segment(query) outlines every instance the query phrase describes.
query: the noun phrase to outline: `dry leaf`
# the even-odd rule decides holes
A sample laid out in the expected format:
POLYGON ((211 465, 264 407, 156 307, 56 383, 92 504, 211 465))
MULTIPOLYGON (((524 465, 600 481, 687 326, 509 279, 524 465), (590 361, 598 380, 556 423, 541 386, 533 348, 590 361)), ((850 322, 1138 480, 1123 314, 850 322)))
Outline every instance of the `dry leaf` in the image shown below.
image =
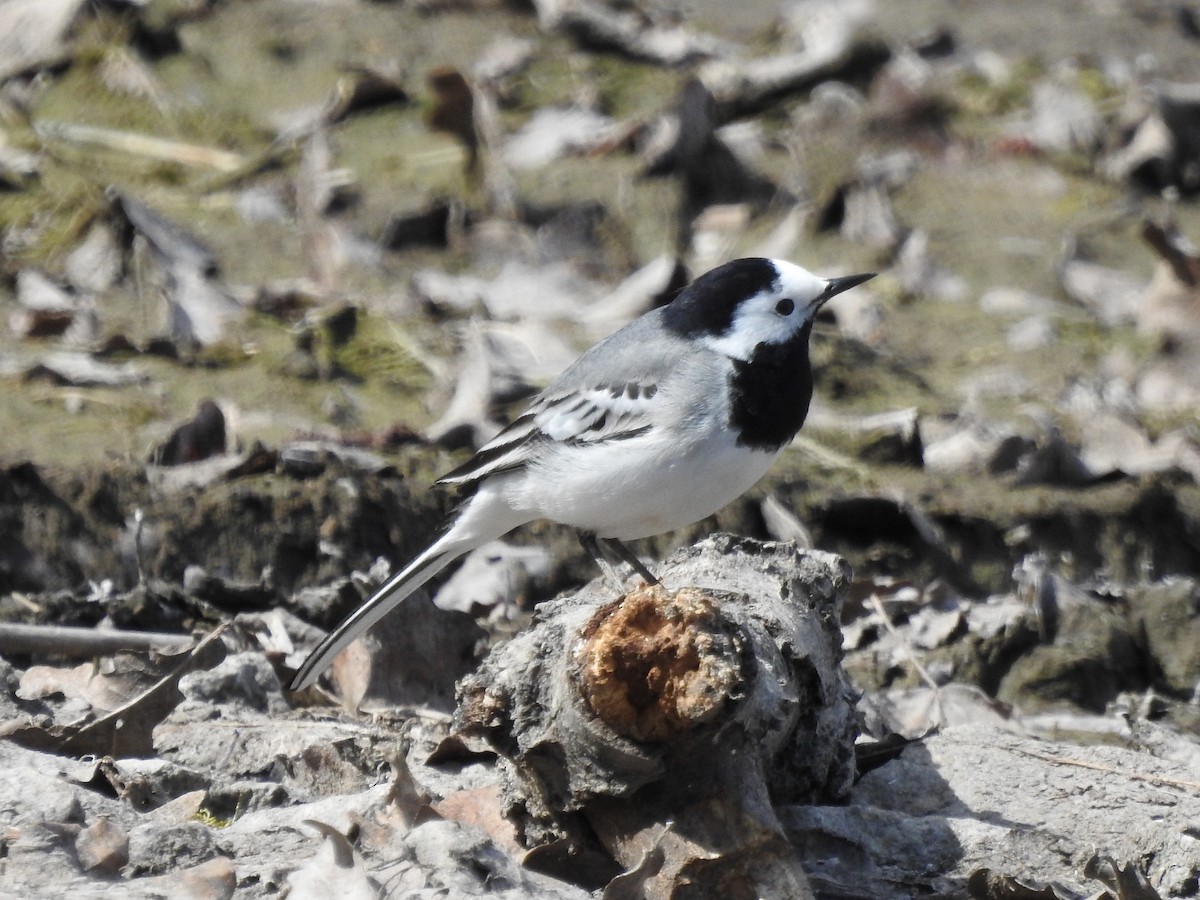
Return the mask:
POLYGON ((511 853, 522 853, 524 848, 519 843, 514 825, 503 814, 499 785, 487 785, 482 787, 457 791, 432 804, 432 808, 443 817, 482 830, 501 847, 511 853))
POLYGON ((129 862, 129 836, 122 827, 106 817, 101 817, 81 832, 75 840, 75 849, 80 865, 84 871, 115 875, 129 862))
POLYGON ((381 894, 379 887, 369 875, 346 836, 328 824, 309 819, 301 823, 317 830, 325 837, 315 855, 302 866, 291 873, 288 878, 290 900, 376 900, 381 894))
POLYGON ((1116 894, 1116 900, 1161 900, 1160 894, 1151 886, 1146 877, 1132 862, 1122 866, 1110 857, 1095 855, 1086 864, 1084 870, 1086 876, 1100 881, 1116 894))
POLYGON ((131 701, 101 718, 81 726, 42 726, 17 722, 0 728, 0 735, 22 746, 65 755, 109 755, 115 757, 146 757, 154 755, 152 734, 154 727, 166 717, 182 699, 178 689, 178 681, 191 671, 213 668, 225 657, 225 649, 219 628, 199 642, 170 673, 131 701))

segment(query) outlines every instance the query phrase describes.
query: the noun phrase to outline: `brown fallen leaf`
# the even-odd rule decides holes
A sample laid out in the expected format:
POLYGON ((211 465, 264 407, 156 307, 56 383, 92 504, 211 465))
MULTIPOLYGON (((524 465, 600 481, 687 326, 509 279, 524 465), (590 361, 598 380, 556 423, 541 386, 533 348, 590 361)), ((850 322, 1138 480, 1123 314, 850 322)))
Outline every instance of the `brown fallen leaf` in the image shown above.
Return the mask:
POLYGON ((80 865, 84 871, 115 875, 129 862, 129 837, 125 830, 118 824, 106 817, 102 817, 80 832, 75 842, 75 849, 80 865))
POLYGON ((457 791, 432 804, 432 809, 445 818, 482 830, 502 848, 511 853, 521 853, 524 849, 520 843, 513 823, 503 815, 499 785, 486 785, 481 787, 457 791))
MULTIPOLYGON (((82 701, 100 713, 110 712, 123 706, 158 682, 172 665, 170 659, 143 653, 121 653, 117 644, 107 650, 98 649, 106 644, 98 639, 93 656, 104 657, 71 668, 42 665, 33 665, 22 674, 17 694, 19 698, 28 700, 52 698, 58 696, 68 701, 75 700, 82 701)), ((9 640, 8 629, 0 626, 0 650, 9 640)), ((191 638, 184 638, 184 650, 191 650, 191 638)), ((57 647, 42 652, 59 655, 57 647)), ((166 652, 170 645, 157 647, 159 652, 166 652)))
POLYGON ((412 827, 416 822, 421 812, 429 806, 429 797, 414 778, 404 753, 400 751, 392 761, 392 765, 395 776, 387 800, 389 809, 398 813, 405 827, 412 827))
POLYGON ((109 755, 117 758, 152 756, 154 752, 152 733, 155 726, 171 712, 182 698, 178 690, 178 681, 188 672, 212 668, 224 659, 225 649, 219 628, 205 637, 190 651, 186 653, 176 667, 151 687, 107 715, 83 725, 47 726, 17 721, 0 726, 0 735, 23 747, 66 755, 109 755))
POLYGON ((237 885, 236 869, 228 857, 219 856, 184 870, 153 878, 134 881, 138 886, 148 888, 152 891, 162 891, 162 896, 168 896, 177 900, 229 900, 233 895, 237 885))
POLYGON ((1111 891, 1115 892, 1117 900, 1161 900, 1161 895, 1151 886, 1146 877, 1133 863, 1122 865, 1111 858, 1097 854, 1086 863, 1084 869, 1085 876, 1102 882, 1111 891))
MULTIPOLYGON (((96 707, 89 695, 88 687, 95 673, 95 666, 89 661, 72 668, 66 668, 43 665, 35 665, 26 670, 21 676, 16 696, 23 700, 37 700, 60 696, 66 699, 82 699, 96 707)), ((112 709, 101 704, 99 708, 112 709)))

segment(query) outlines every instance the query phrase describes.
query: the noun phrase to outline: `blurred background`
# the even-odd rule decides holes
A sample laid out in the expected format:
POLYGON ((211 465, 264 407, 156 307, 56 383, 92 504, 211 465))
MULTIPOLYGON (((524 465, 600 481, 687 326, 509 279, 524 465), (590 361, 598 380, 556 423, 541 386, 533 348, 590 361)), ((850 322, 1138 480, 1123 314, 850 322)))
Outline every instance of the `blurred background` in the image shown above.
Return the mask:
MULTIPOLYGON (((719 528, 837 551, 853 561, 858 581, 845 615, 848 666, 864 690, 974 685, 981 702, 1094 715, 1153 696, 1156 712, 1196 728, 1200 546, 1200 300, 1196 193, 1200 188, 1200 29, 1194 4, 1172 0, 725 2, 230 0, 2 0, 0 25, 0 615, 16 619, 176 628, 220 617, 184 600, 116 612, 122 592, 155 577, 181 585, 190 566, 328 628, 359 596, 306 598, 303 590, 414 552, 453 502, 428 484, 492 434, 580 351, 718 263, 747 254, 788 258, 825 276, 879 270, 878 279, 833 303, 813 338, 817 393, 808 425, 768 480, 713 520, 641 546, 652 556, 719 528)), ((533 603, 594 575, 569 533, 536 525, 474 561, 439 603, 517 628, 533 603)))

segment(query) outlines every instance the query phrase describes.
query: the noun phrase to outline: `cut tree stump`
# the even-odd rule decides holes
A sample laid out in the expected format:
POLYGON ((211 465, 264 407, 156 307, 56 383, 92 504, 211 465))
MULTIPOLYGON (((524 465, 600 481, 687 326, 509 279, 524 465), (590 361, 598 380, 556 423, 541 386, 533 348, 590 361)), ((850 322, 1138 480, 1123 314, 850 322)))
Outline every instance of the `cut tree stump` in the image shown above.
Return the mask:
POLYGON ((506 807, 526 847, 563 843, 579 853, 599 842, 623 867, 639 872, 641 895, 650 898, 812 897, 808 882, 773 808, 778 804, 827 803, 845 798, 854 778, 855 696, 841 669, 840 605, 851 575, 848 564, 833 554, 800 551, 791 543, 766 543, 721 534, 673 555, 657 572, 663 585, 643 586, 616 600, 597 588, 544 605, 533 628, 492 652, 478 671, 461 682, 455 726, 463 737, 483 737, 501 756, 506 807))

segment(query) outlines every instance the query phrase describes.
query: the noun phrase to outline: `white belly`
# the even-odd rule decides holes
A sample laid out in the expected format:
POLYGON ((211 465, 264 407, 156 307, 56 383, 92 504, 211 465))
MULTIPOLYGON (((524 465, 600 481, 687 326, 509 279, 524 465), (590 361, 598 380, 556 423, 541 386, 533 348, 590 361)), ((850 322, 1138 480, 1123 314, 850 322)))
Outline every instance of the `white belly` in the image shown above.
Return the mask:
POLYGON ((679 528, 711 515, 744 493, 764 475, 779 454, 738 447, 732 433, 722 431, 703 440, 668 446, 642 436, 601 446, 566 446, 557 448, 547 459, 511 480, 504 491, 511 506, 525 509, 532 517, 545 518, 602 536, 625 540, 646 537, 679 528))

